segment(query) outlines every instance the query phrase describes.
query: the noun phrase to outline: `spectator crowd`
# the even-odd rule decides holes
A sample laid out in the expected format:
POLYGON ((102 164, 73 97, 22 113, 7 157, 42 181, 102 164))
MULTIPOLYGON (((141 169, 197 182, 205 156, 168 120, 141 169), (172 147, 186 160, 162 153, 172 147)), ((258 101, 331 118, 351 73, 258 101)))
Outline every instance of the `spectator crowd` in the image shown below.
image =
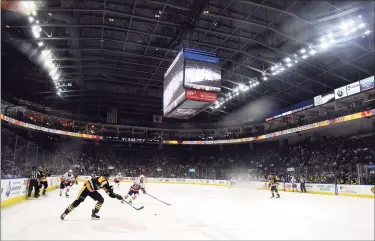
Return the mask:
POLYGON ((159 145, 146 144, 123 144, 117 147, 111 143, 96 143, 75 138, 57 140, 53 146, 49 146, 42 142, 52 142, 45 133, 40 133, 33 135, 27 139, 9 130, 2 129, 1 155, 2 177, 25 177, 33 165, 47 165, 52 174, 60 175, 70 169, 81 175, 97 174, 109 169, 112 175, 121 172, 123 176, 134 176, 143 174, 149 177, 199 178, 206 179, 223 179, 227 180, 233 177, 254 180, 264 180, 270 174, 278 175, 286 182, 292 177, 303 177, 309 182, 320 183, 375 184, 375 174, 373 169, 375 157, 375 139, 372 135, 365 137, 352 137, 330 138, 315 142, 305 140, 294 145, 279 147, 277 142, 254 143, 252 150, 248 144, 199 146, 199 145, 191 147, 182 145, 175 146, 165 145, 160 150, 159 145))

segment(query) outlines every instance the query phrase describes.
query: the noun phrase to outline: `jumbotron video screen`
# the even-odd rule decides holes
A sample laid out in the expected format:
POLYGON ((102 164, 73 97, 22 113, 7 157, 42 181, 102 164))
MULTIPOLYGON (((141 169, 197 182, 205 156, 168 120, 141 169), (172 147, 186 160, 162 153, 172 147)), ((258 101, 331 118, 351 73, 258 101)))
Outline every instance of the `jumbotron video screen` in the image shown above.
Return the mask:
POLYGON ((182 51, 172 64, 168 70, 165 75, 164 83, 163 106, 163 111, 165 116, 169 112, 175 107, 177 106, 184 96, 183 80, 184 78, 184 60, 182 51))
POLYGON ((219 65, 214 63, 200 61, 187 59, 185 61, 185 71, 184 86, 185 88, 202 90, 209 91, 220 92, 221 88, 221 69, 219 65))

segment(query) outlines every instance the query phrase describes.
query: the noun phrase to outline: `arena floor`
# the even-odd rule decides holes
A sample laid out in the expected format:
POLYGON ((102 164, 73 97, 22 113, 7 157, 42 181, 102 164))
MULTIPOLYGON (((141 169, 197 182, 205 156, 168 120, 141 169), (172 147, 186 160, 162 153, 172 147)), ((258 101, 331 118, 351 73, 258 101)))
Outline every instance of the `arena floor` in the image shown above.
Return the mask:
MULTIPOLYGON (((1 210, 1 240, 118 240, 193 239, 206 240, 217 239, 221 240, 252 239, 270 240, 274 239, 327 240, 374 240, 374 199, 315 195, 295 193, 281 193, 281 199, 271 199, 268 191, 253 190, 240 188, 229 189, 224 187, 217 187, 190 185, 166 184, 147 184, 148 193, 172 203, 168 206, 142 194, 136 204, 146 206, 143 210, 137 211, 103 194, 105 202, 100 212, 101 220, 91 220, 91 210, 95 203, 90 197, 61 222, 60 215, 75 198, 80 188, 76 186, 72 189, 70 198, 60 197, 57 190, 50 192, 47 197, 28 201, 12 207, 1 210)), ((115 189, 117 193, 125 194, 130 183, 121 183, 121 188, 115 189)))

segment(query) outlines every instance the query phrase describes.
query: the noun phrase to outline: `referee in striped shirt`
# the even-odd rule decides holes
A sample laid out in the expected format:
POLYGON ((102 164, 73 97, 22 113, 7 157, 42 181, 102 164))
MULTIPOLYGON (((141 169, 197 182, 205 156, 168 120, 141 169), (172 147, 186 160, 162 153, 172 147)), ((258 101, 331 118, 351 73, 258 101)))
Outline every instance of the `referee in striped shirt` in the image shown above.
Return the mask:
POLYGON ((33 166, 32 169, 31 174, 30 172, 29 186, 27 198, 30 198, 34 187, 35 189, 34 197, 37 198, 39 197, 39 187, 38 180, 40 177, 41 176, 39 171, 36 171, 36 166, 33 166))

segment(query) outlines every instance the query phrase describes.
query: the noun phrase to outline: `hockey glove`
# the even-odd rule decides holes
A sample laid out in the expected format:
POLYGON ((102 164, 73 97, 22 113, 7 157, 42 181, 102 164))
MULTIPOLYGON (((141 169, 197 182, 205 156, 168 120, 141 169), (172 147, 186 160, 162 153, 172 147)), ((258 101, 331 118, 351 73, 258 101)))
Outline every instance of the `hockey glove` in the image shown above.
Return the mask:
POLYGON ((144 195, 145 193, 146 195, 146 190, 144 189, 142 189, 144 195))
POLYGON ((109 192, 108 196, 109 194, 109 197, 114 198, 118 198, 117 194, 113 193, 114 192, 109 192))
POLYGON ((121 195, 117 194, 115 194, 117 199, 122 201, 123 199, 123 197, 121 195))

